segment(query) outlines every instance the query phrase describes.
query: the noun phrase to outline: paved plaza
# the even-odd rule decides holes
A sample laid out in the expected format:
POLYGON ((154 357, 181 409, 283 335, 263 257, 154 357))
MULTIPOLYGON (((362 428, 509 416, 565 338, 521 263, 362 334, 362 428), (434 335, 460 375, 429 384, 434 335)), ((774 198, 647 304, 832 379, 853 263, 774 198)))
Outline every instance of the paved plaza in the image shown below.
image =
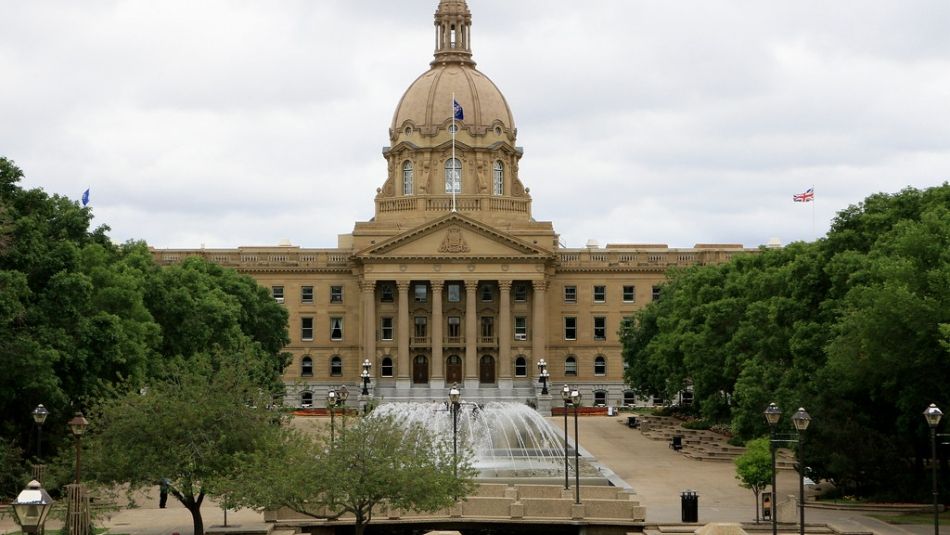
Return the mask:
MULTIPOLYGON (((699 496, 699 523, 722 522, 753 522, 755 514, 752 492, 738 485, 733 464, 728 462, 705 462, 692 459, 670 449, 666 442, 647 438, 638 430, 627 428, 622 417, 583 417, 578 420, 581 447, 634 488, 642 505, 646 506, 648 524, 675 524, 680 522, 680 493, 687 489, 696 491, 699 496)), ((113 533, 135 535, 169 535, 175 533, 190 534, 192 527, 190 514, 171 497, 166 509, 158 509, 158 493, 156 488, 151 496, 142 498, 139 508, 119 510, 101 524, 113 533)), ((807 523, 828 523, 842 532, 873 533, 879 535, 933 534, 933 525, 892 526, 862 514, 847 511, 807 509, 807 523)), ((232 525, 263 523, 262 515, 252 510, 228 511, 228 523, 232 525)), ((779 496, 797 494, 798 482, 795 471, 783 470, 779 472, 779 496)), ((202 509, 206 528, 223 524, 225 514, 212 502, 207 501, 202 509)), ((0 519, 0 535, 17 530, 10 517, 0 519)), ((555 417, 548 420, 557 428, 561 428, 563 419, 555 417)), ((321 419, 309 419, 304 425, 323 425, 321 419)), ((950 534, 950 526, 941 526, 941 533, 950 534)), ((59 522, 51 521, 48 527, 57 527, 59 522)))

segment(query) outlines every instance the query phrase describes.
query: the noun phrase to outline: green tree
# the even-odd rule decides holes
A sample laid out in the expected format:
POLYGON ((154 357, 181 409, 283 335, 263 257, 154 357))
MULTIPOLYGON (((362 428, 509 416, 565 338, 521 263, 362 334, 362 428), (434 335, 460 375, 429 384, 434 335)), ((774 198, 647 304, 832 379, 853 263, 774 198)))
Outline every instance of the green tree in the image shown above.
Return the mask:
POLYGON ((275 424, 275 413, 267 408, 271 397, 261 395, 260 388, 233 368, 224 368, 210 375, 185 373, 167 381, 154 383, 143 394, 137 391, 104 401, 92 412, 89 436, 84 442, 84 472, 92 479, 106 485, 129 484, 131 490, 154 486, 165 477, 170 481, 170 494, 180 501, 192 515, 195 535, 204 533, 201 506, 206 496, 227 496, 227 476, 233 472, 240 456, 254 451, 279 429, 275 424))
POLYGON ((759 438, 751 440, 746 443, 746 451, 735 460, 736 470, 736 477, 742 487, 753 491, 755 503, 755 521, 759 523, 760 517, 760 493, 771 484, 772 473, 770 444, 768 438, 759 438))
POLYGON ((268 448, 255 451, 247 455, 232 478, 232 498, 241 505, 269 509, 285 507, 309 516, 335 519, 347 514, 355 516, 356 534, 361 535, 373 516, 374 509, 384 504, 400 510, 433 512, 448 507, 472 491, 474 472, 467 455, 462 455, 455 465, 451 449, 419 425, 408 429, 392 418, 369 415, 339 434, 334 442, 298 434, 286 434, 268 448))

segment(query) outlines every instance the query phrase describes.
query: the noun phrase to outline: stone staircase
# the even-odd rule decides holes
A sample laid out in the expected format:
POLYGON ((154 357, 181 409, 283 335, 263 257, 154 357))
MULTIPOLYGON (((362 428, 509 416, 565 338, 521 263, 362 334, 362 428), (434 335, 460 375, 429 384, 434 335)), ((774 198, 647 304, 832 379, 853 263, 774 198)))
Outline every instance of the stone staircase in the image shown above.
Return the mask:
MULTIPOLYGON (((670 443, 675 435, 682 437, 682 452, 684 456, 700 461, 717 462, 732 462, 745 452, 745 448, 729 445, 725 436, 706 430, 695 430, 682 427, 680 420, 670 417, 648 415, 638 416, 640 423, 640 429, 643 435, 653 440, 661 440, 670 443)), ((780 448, 777 452, 776 468, 792 471, 795 467, 794 452, 785 448, 780 448)))
MULTIPOLYGON (((525 403, 536 398, 537 394, 535 387, 525 386, 514 386, 507 388, 493 387, 462 388, 461 393, 463 402, 479 403, 496 402, 504 402, 525 403)), ((406 402, 447 401, 450 387, 437 388, 439 387, 399 389, 394 386, 379 386, 374 389, 374 398, 381 403, 392 402, 406 402)))

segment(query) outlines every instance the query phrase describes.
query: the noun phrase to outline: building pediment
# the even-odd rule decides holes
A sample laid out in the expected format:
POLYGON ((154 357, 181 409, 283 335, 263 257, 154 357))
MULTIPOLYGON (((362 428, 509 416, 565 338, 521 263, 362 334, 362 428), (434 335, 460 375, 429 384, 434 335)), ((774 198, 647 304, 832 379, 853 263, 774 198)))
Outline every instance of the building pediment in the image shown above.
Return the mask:
POLYGON ((443 217, 400 234, 356 253, 354 257, 357 261, 372 262, 413 259, 446 261, 461 260, 470 261, 476 259, 509 259, 530 260, 543 262, 554 258, 551 253, 517 238, 458 213, 451 213, 443 217))

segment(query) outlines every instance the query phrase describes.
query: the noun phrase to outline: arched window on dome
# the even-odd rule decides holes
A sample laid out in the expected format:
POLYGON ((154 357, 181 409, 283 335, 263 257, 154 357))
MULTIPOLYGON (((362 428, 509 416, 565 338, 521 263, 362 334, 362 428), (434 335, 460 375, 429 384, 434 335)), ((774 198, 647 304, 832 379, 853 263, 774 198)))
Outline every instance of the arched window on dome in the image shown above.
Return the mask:
POLYGON ((413 166, 411 161, 407 160, 403 163, 403 195, 413 195, 413 166))
POLYGON ((504 164, 499 160, 494 162, 493 175, 493 195, 499 196, 504 194, 504 164))
POLYGON ((445 193, 461 193, 461 162, 457 159, 448 159, 445 164, 445 193))

